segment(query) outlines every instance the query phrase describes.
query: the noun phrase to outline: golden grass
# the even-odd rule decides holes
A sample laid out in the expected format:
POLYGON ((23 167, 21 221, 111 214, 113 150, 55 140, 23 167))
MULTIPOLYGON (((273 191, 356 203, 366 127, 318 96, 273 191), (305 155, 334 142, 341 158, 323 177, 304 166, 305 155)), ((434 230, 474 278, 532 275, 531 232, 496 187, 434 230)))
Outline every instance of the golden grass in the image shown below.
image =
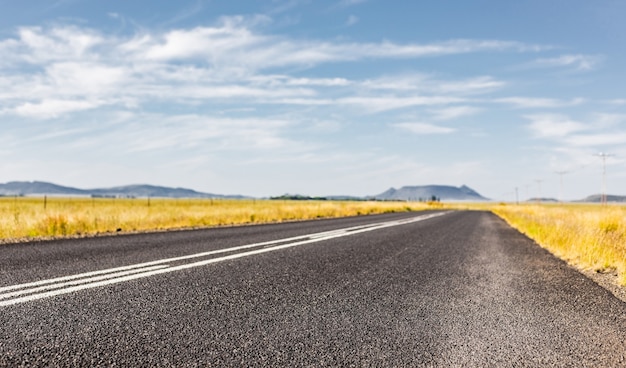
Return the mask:
POLYGON ((206 227, 225 225, 275 222, 407 211, 422 210, 432 207, 424 203, 383 202, 326 201, 240 200, 182 199, 159 199, 47 198, 44 208, 44 198, 28 197, 1 197, 0 202, 0 241, 7 242, 33 239, 91 235, 115 232, 119 229, 124 232, 206 227))
POLYGON ((620 284, 626 285, 626 206, 611 205, 607 206, 588 204, 502 205, 493 205, 491 210, 514 227, 531 238, 558 257, 581 268, 594 270, 600 272, 617 272, 620 284))

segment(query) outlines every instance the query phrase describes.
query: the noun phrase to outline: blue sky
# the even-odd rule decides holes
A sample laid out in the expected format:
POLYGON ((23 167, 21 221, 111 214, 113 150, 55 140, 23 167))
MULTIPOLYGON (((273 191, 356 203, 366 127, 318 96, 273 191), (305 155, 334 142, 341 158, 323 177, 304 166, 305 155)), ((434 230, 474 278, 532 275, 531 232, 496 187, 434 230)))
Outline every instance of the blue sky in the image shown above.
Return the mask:
POLYGON ((267 196, 286 193, 372 195, 394 186, 435 184, 468 185, 489 198, 513 201, 516 186, 521 199, 536 196, 577 199, 602 191, 602 159, 593 155, 602 152, 614 154, 606 160, 608 193, 626 195, 626 44, 625 2, 620 0, 434 1, 330 0, 204 1, 0 0, 0 181, 41 180, 85 188, 142 183, 186 187, 213 193, 267 196))

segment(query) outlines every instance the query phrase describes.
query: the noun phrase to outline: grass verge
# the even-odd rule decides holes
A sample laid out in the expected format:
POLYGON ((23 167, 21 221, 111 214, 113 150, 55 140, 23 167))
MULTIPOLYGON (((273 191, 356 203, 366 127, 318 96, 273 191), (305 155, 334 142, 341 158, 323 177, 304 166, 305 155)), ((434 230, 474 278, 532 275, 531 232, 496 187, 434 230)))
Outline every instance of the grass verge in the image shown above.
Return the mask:
POLYGON ((146 199, 69 198, 4 197, 0 199, 0 242, 11 242, 62 237, 86 236, 107 233, 207 227, 226 225, 264 223, 385 213, 422 210, 437 206, 423 203, 332 201, 215 200, 207 199, 146 199))
POLYGON ((492 206, 491 211, 505 220, 512 226, 531 238, 556 256, 580 268, 605 273, 617 273, 619 283, 626 287, 626 206, 605 206, 586 204, 501 205, 492 206))

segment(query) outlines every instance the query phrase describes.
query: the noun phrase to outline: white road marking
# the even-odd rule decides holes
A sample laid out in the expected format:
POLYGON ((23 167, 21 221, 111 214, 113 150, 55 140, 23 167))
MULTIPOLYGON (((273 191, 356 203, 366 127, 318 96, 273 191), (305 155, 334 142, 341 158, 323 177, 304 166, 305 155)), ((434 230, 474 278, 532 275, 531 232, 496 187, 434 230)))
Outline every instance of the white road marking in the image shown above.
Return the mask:
POLYGON ((321 238, 338 233, 343 233, 347 231, 352 231, 364 228, 379 225, 377 224, 371 224, 369 225, 363 225, 342 229, 293 237, 245 245, 205 252, 189 255, 176 257, 153 261, 132 265, 90 272, 44 280, 21 284, 8 286, 4 287, 0 287, 0 294, 8 291, 37 286, 56 283, 116 272, 146 267, 166 263, 170 263, 190 259, 204 257, 216 254, 232 252, 257 247, 270 245, 311 238, 321 238))
POLYGON ((0 307, 17 304, 92 288, 114 284, 151 276, 203 266, 210 264, 269 252, 357 234, 416 222, 444 215, 446 211, 433 214, 423 215, 407 219, 358 226, 276 240, 245 245, 212 251, 148 262, 132 265, 39 281, 0 288, 0 307), (163 264, 172 262, 249 249, 255 247, 265 247, 259 249, 247 251, 225 256, 176 266, 168 266, 163 264), (266 245, 275 245, 270 248, 266 245), (20 296, 26 294, 30 295, 20 296))
POLYGON ((60 288, 68 286, 83 284, 114 278, 122 277, 128 275, 160 269, 168 267, 167 265, 158 265, 139 269, 134 269, 127 271, 121 272, 109 273, 99 276, 52 284, 31 288, 23 289, 0 294, 0 299, 5 299, 25 294, 30 294, 41 291, 60 288))

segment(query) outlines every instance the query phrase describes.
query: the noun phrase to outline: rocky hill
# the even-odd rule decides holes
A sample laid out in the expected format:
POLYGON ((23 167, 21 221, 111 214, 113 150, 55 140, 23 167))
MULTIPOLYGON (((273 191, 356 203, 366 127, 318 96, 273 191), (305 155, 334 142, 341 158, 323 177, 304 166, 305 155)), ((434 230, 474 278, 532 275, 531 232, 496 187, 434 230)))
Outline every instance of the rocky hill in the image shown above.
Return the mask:
MULTIPOLYGON (((618 203, 622 203, 626 202, 626 196, 616 195, 608 195, 606 196, 606 200, 607 202, 618 203)), ((574 202, 595 203, 600 203, 601 201, 601 195, 599 194, 594 194, 596 195, 591 195, 583 199, 574 202)))
POLYGON ((405 186, 399 189, 391 188, 380 194, 370 197, 379 200, 397 200, 420 201, 426 201, 434 199, 445 201, 485 201, 489 200, 478 193, 474 190, 464 185, 460 187, 447 186, 441 185, 429 185, 425 186, 405 186))

